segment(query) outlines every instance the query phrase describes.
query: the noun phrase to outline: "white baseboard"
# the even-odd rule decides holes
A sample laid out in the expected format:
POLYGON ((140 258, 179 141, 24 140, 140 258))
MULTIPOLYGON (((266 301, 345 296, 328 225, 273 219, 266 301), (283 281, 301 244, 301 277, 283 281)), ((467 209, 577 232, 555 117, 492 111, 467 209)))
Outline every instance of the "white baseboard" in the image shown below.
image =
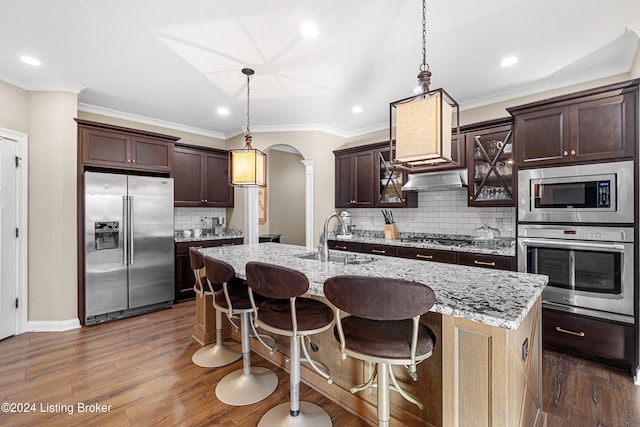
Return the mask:
POLYGON ((81 326, 78 318, 73 319, 58 321, 27 321, 27 332, 62 332, 82 327, 81 326))
POLYGON ((634 382, 636 386, 640 386, 640 366, 638 367, 637 368, 636 373, 634 377, 634 382))

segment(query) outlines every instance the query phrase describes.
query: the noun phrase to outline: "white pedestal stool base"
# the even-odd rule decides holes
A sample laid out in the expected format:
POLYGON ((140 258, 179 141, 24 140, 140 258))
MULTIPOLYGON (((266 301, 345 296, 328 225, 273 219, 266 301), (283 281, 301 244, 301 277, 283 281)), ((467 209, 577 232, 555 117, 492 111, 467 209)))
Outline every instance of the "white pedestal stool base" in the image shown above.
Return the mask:
POLYGON ((264 399, 274 392, 278 384, 278 377, 274 372, 266 368, 260 367, 250 367, 250 374, 244 374, 244 370, 240 369, 230 373, 220 380, 215 390, 216 397, 223 403, 234 406, 243 406, 252 404, 260 401, 264 399))
POLYGON ((230 341, 222 345, 216 343, 205 346, 194 353, 192 357, 192 362, 198 366, 208 368, 221 367, 232 363, 242 358, 241 345, 234 341, 230 341))
POLYGON ((309 402, 301 401, 299 403, 300 411, 299 415, 295 417, 290 416, 290 402, 283 403, 269 410, 259 421, 258 427, 331 427, 332 423, 328 414, 319 406, 309 402))

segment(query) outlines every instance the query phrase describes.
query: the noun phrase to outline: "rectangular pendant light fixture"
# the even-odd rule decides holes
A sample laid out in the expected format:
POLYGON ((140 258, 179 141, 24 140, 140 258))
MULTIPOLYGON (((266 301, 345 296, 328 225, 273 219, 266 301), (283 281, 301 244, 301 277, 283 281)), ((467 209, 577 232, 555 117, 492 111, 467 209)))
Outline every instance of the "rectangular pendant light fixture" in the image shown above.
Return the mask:
MULTIPOLYGON (((452 152, 452 139, 459 134, 459 106, 448 94, 444 89, 437 89, 421 95, 408 98, 390 103, 390 140, 393 164, 410 169, 433 164, 450 163, 455 166, 460 156, 460 152, 452 152), (393 125, 394 111, 395 115, 395 139, 393 133, 393 125), (453 154, 457 154, 455 160, 453 154)), ((456 144, 456 150, 460 146, 456 144)))

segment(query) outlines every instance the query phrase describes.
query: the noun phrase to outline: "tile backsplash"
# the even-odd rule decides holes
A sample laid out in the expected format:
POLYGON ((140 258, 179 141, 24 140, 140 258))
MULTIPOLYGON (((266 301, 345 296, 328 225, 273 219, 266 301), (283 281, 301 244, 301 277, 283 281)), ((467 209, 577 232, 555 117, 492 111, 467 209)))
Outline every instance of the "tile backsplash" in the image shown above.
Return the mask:
MULTIPOLYGON (((468 192, 466 188, 436 192, 418 192, 418 208, 403 208, 391 209, 399 232, 410 233, 422 233, 472 235, 474 229, 481 226, 485 223, 500 230, 502 237, 515 238, 515 220, 516 212, 514 207, 489 207, 485 208, 467 207, 468 192)), ((372 208, 370 209, 348 209, 352 216, 352 222, 356 229, 373 230, 383 230, 384 219, 380 208, 372 208)))
POLYGON ((216 216, 222 216, 226 218, 226 208, 174 208, 174 228, 176 231, 180 230, 197 228, 206 229, 211 227, 211 220, 204 221, 205 218, 210 218, 216 216))

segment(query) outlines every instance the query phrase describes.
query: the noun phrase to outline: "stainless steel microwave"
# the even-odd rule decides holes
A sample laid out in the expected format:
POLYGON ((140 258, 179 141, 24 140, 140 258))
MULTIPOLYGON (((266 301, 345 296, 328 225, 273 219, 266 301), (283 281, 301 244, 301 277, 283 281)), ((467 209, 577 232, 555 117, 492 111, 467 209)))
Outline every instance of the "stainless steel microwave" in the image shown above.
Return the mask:
POLYGON ((518 220, 524 222, 585 223, 634 223, 634 174, 632 161, 616 162, 539 169, 521 170, 518 174, 518 220))

